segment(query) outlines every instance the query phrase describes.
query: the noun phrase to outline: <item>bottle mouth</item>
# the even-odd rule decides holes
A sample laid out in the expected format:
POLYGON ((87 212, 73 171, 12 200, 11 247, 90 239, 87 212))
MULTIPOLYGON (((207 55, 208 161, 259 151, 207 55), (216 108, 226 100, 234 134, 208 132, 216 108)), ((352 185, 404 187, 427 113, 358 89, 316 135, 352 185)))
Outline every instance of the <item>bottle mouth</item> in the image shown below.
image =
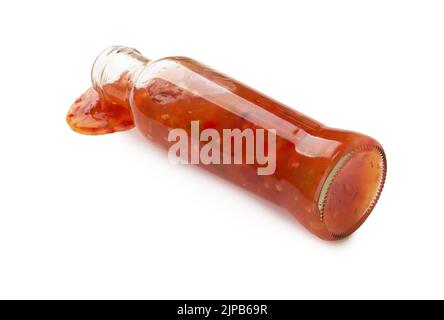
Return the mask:
POLYGON ((146 65, 149 61, 146 57, 142 56, 138 50, 132 48, 119 46, 113 46, 106 49, 96 58, 91 71, 91 78, 93 87, 103 99, 110 103, 117 104, 128 107, 128 98, 132 85, 133 78, 142 67, 146 65))
POLYGON ((141 54, 138 50, 132 48, 121 46, 111 46, 101 52, 96 59, 91 70, 91 79, 93 86, 97 89, 108 83, 116 82, 122 75, 126 73, 128 74, 133 72, 142 65, 146 64, 149 60, 143 56, 141 54))
POLYGON ((318 203, 318 208, 321 219, 334 239, 344 238, 352 233, 364 222, 371 212, 378 201, 384 185, 387 167, 385 154, 381 146, 377 145, 365 145, 355 149, 342 156, 335 166, 329 174, 322 187, 318 203))

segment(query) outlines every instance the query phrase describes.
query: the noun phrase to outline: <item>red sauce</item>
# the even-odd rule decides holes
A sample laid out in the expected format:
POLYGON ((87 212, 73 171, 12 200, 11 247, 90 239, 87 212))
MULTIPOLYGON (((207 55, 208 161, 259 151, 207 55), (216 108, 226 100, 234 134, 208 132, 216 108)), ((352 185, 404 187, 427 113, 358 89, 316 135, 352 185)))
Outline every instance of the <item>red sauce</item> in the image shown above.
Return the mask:
POLYGON ((99 94, 96 89, 90 88, 73 103, 67 115, 66 119, 70 127, 75 131, 82 134, 93 135, 98 135, 128 130, 134 128, 134 123, 130 109, 125 97, 114 94, 117 93, 127 92, 124 90, 128 87, 127 76, 122 76, 119 80, 114 83, 104 86, 103 91, 108 93, 107 95, 99 94))
MULTIPOLYGON (((102 134, 131 129, 135 125, 150 141, 169 149, 174 142, 168 141, 168 134, 172 129, 181 128, 191 137, 190 121, 199 121, 201 130, 209 128, 216 129, 223 138, 223 129, 254 129, 276 130, 276 171, 270 175, 257 175, 258 163, 248 164, 209 164, 200 166, 288 210, 305 226, 322 239, 337 239, 347 236, 358 228, 371 212, 384 184, 386 168, 385 156, 381 146, 374 139, 357 133, 328 128, 320 123, 254 90, 237 81, 210 69, 191 59, 174 57, 155 61, 148 79, 134 88, 129 76, 125 73, 115 82, 104 85, 99 92, 91 88, 75 102, 68 113, 67 120, 72 129, 82 134, 102 134), (132 103, 128 103, 130 94, 132 103)), ((219 144, 222 153, 223 140, 219 144)), ((244 147, 243 160, 247 156, 244 147)))

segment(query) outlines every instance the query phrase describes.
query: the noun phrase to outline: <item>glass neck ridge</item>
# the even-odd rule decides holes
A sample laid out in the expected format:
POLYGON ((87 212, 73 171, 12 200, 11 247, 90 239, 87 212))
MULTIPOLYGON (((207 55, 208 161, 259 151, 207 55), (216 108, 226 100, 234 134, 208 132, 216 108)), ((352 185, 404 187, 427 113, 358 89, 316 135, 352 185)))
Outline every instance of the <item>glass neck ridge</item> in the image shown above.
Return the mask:
POLYGON ((91 79, 94 89, 104 98, 109 102, 128 106, 128 95, 139 73, 150 60, 143 56, 140 52, 135 49, 121 46, 113 46, 104 50, 96 59, 93 65, 91 73, 91 79))

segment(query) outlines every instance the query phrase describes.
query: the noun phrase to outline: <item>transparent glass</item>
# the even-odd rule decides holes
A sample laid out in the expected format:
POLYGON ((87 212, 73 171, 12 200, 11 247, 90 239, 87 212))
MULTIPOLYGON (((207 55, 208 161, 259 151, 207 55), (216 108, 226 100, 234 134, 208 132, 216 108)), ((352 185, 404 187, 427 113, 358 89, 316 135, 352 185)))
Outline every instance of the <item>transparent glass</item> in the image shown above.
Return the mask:
MULTIPOLYGON (((97 59, 92 70, 92 81, 94 87, 106 101, 125 106, 130 110, 136 126, 146 138, 166 148, 170 148, 174 143, 167 138, 171 129, 182 128, 191 137, 191 121, 199 121, 201 130, 209 128, 216 130, 222 138, 224 129, 262 129, 275 132, 276 167, 272 175, 257 175, 258 164, 199 164, 204 168, 288 210, 308 229, 321 238, 331 240, 343 238, 356 230, 366 219, 374 207, 380 195, 386 177, 386 158, 382 147, 375 139, 359 133, 330 128, 304 115, 229 77, 211 69, 200 63, 186 57, 170 57, 152 61, 144 57, 136 50, 124 47, 112 47, 105 50, 97 59)), ((223 141, 218 141, 222 153, 223 141)), ((248 156, 245 149, 243 159, 248 156)))

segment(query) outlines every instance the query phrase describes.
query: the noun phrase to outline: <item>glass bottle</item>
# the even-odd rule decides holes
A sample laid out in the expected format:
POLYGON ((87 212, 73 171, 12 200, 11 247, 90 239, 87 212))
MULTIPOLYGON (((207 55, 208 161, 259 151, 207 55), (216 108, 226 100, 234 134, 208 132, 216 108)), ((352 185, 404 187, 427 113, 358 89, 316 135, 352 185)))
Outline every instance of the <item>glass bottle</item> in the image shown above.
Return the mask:
MULTIPOLYGON (((217 146, 221 156, 233 160, 233 151, 224 149, 224 129, 238 129, 242 132, 251 129, 256 140, 264 144, 269 156, 275 155, 274 172, 260 175, 258 169, 265 164, 257 161, 246 163, 249 153, 254 152, 242 146, 242 163, 236 163, 197 163, 208 170, 288 210, 308 229, 321 238, 331 240, 342 238, 352 233, 363 223, 375 206, 383 187, 386 174, 386 159, 382 146, 373 138, 354 132, 330 128, 286 106, 227 76, 215 71, 200 63, 186 57, 171 57, 154 60, 149 60, 134 49, 116 46, 108 48, 98 56, 92 69, 92 82, 101 99, 113 105, 121 105, 129 111, 136 126, 146 138, 166 148, 171 148, 176 141, 171 140, 171 132, 175 129, 182 129, 190 140, 187 161, 192 157, 193 124, 198 124, 200 130, 210 129, 219 134, 219 138, 212 137, 211 142, 217 146), (262 137, 258 132, 267 133, 262 137)), ((193 146, 200 148, 206 143, 199 141, 193 146)))

